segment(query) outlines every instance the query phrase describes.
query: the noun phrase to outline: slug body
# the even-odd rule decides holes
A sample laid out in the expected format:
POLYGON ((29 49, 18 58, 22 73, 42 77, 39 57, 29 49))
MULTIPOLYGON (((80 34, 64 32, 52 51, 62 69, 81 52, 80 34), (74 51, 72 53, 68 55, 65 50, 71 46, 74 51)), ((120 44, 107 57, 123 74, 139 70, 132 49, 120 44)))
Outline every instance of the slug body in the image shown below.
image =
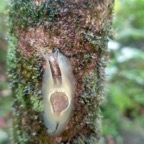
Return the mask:
POLYGON ((57 49, 55 52, 45 56, 46 62, 46 69, 44 73, 42 88, 42 92, 44 101, 44 123, 45 125, 48 129, 48 133, 51 135, 57 135, 61 133, 65 128, 71 116, 71 115, 73 108, 73 104, 75 89, 75 81, 71 65, 68 59, 57 49))

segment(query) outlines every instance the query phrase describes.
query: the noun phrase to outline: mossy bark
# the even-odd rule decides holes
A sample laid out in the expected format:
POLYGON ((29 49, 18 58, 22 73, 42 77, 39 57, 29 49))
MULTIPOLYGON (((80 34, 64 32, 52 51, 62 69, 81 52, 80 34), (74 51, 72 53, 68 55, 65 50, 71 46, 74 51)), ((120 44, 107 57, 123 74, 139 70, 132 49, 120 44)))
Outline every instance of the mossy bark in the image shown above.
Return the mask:
POLYGON ((13 120, 14 138, 14 143, 27 144, 53 144, 62 143, 85 144, 83 143, 92 144, 96 144, 101 136, 101 121, 100 106, 103 101, 105 93, 104 87, 105 77, 104 71, 107 60, 107 43, 111 33, 111 28, 113 0, 59 0, 55 1, 51 0, 12 0, 11 3, 10 15, 11 35, 8 55, 9 69, 9 73, 13 94, 14 103, 13 106, 14 116, 13 120), (42 113, 43 111, 43 105, 41 92, 42 80, 42 76, 44 71, 45 63, 44 59, 41 56, 41 52, 46 53, 50 53, 54 47, 59 48, 69 59, 71 63, 76 80, 76 91, 74 101, 74 111, 66 130, 60 135, 55 137, 49 136, 43 123, 42 113))

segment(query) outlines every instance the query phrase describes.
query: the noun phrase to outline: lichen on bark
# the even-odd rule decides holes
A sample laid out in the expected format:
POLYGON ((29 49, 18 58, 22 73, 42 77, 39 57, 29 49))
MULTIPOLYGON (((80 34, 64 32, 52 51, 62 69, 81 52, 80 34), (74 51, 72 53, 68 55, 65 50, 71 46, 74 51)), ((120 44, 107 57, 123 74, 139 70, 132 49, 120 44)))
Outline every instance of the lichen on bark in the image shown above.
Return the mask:
POLYGON ((42 144, 70 143, 79 144, 86 143, 90 144, 97 143, 101 135, 101 121, 100 106, 103 101, 105 93, 104 87, 105 79, 105 75, 104 71, 107 60, 107 47, 108 37, 110 36, 111 28, 113 0, 69 0, 59 0, 55 1, 51 0, 12 0, 11 4, 10 15, 11 35, 12 43, 9 48, 8 59, 10 64, 9 69, 9 76, 10 76, 14 100, 13 108, 14 106, 14 138, 15 143, 37 143, 35 144, 44 143, 42 144), (43 73, 45 69, 45 61, 41 56, 41 52, 46 53, 50 53, 54 47, 58 47, 70 60, 76 80, 76 91, 74 101, 74 112, 65 130, 61 135, 54 137, 48 135, 44 126, 42 116, 42 109, 43 111, 41 89, 43 73), (13 53, 13 57, 11 57, 11 52, 13 53))

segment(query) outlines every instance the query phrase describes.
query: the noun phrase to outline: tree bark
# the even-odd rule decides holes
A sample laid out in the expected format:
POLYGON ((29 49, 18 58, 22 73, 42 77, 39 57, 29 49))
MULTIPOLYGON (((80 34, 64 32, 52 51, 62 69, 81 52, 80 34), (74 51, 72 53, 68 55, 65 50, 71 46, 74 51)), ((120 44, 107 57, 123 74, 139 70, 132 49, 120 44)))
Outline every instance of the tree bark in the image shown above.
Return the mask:
POLYGON ((107 60, 107 46, 108 38, 111 34, 112 11, 114 0, 34 0, 11 0, 10 19, 11 33, 9 50, 8 54, 9 70, 9 77, 10 77, 13 94, 14 103, 13 104, 13 123, 14 143, 27 144, 53 144, 62 143, 85 144, 83 143, 92 144, 96 144, 101 136, 101 121, 100 106, 105 98, 105 91, 104 87, 105 79, 105 72, 104 72, 107 60), (70 61, 76 81, 76 88, 74 100, 74 110, 71 118, 63 133, 58 136, 49 136, 44 125, 42 113, 43 113, 43 98, 41 92, 42 83, 43 79, 42 79, 46 64, 40 53, 51 53, 54 47, 58 47, 70 61))

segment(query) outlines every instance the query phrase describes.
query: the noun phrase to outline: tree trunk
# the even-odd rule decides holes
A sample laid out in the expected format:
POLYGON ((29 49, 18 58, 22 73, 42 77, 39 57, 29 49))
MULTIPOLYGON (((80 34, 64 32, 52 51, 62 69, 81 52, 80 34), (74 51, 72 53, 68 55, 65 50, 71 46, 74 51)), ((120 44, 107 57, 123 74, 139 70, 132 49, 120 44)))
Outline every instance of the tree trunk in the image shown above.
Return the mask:
POLYGON ((85 144, 83 143, 92 144, 96 144, 101 136, 101 121, 100 106, 104 99, 105 92, 104 88, 105 76, 104 72, 107 60, 107 42, 111 32, 111 28, 113 0, 37 0, 11 0, 10 19, 11 33, 9 50, 8 54, 9 70, 9 76, 11 80, 11 84, 12 88, 14 101, 13 106, 13 123, 14 143, 23 144, 53 144, 61 143, 85 144), (74 99, 74 108, 72 116, 64 131, 59 136, 50 136, 48 133, 43 121, 43 99, 41 90, 43 79, 43 75, 46 65, 45 59, 41 56, 41 52, 46 54, 51 53, 54 47, 59 48, 62 53, 69 59, 74 75, 76 83, 76 87, 74 99))

